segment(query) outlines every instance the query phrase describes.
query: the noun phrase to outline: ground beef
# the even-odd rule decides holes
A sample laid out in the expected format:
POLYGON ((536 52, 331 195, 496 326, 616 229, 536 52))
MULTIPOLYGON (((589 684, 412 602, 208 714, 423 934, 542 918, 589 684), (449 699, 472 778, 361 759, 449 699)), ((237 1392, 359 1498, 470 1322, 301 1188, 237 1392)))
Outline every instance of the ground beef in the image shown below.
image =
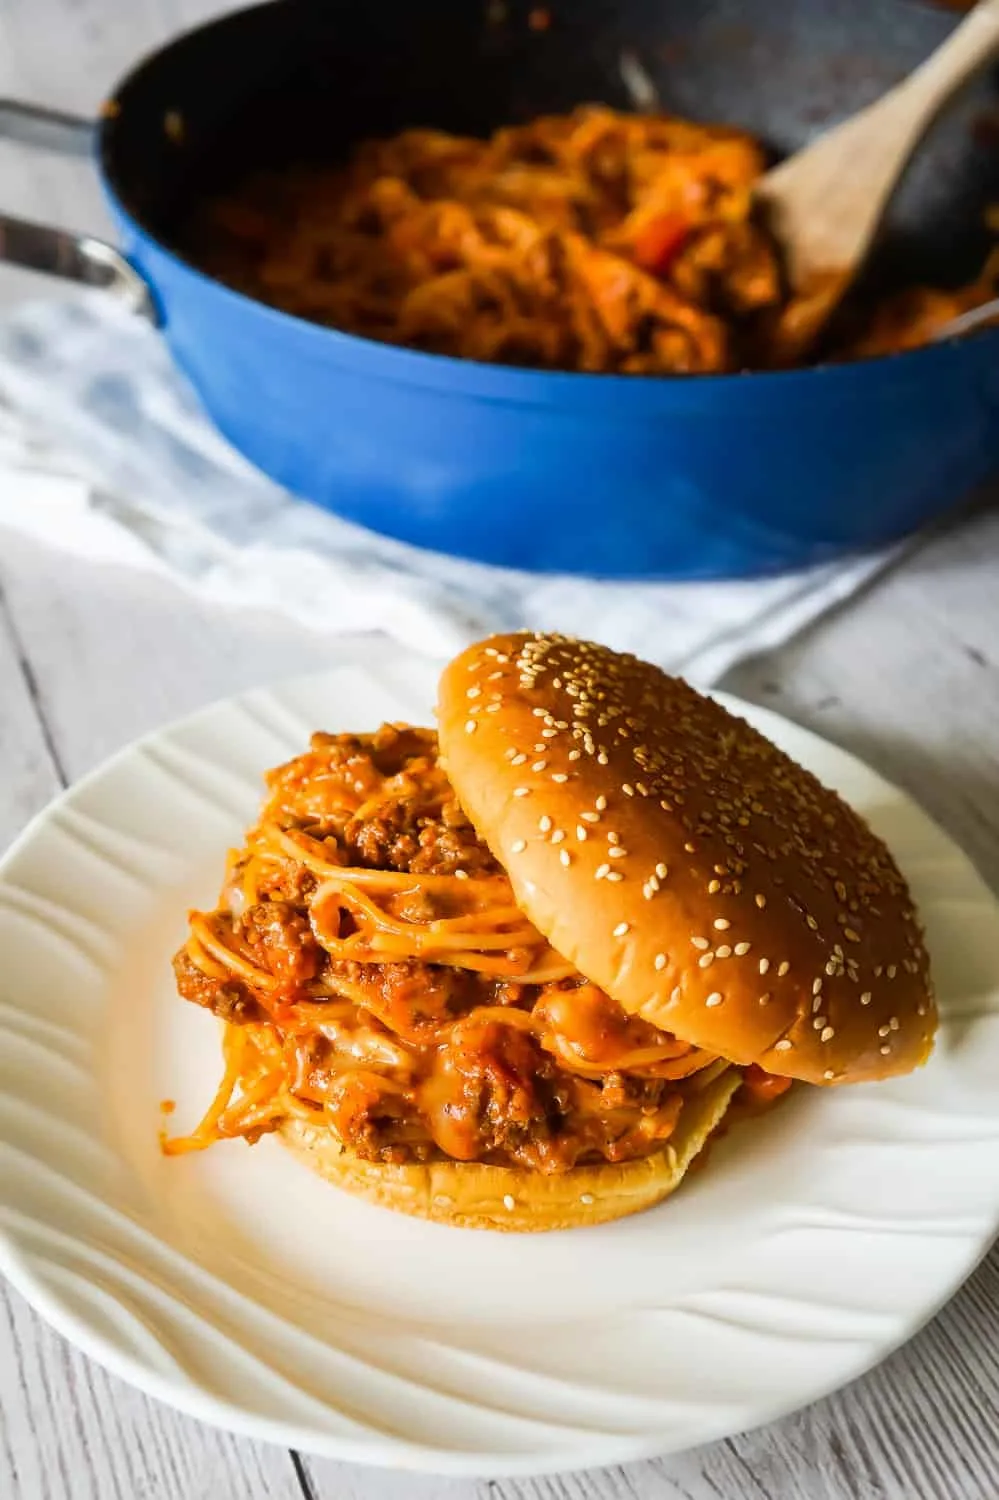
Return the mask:
POLYGON ((258 1023, 266 1019, 266 1014, 255 998, 251 990, 241 979, 231 976, 216 978, 204 974, 189 958, 184 948, 174 956, 173 965, 178 991, 181 997, 210 1010, 221 1019, 235 1024, 258 1023))
POLYGON ((433 731, 384 726, 373 736, 315 734, 309 751, 269 774, 271 797, 264 816, 277 819, 290 829, 300 828, 314 838, 329 838, 331 862, 381 869, 445 875, 460 871, 472 875, 499 873, 500 868, 467 819, 437 761, 437 742, 433 731), (385 789, 389 792, 372 811, 365 811, 365 804, 385 789))
POLYGON ((286 986, 293 987, 303 986, 316 977, 326 956, 313 936, 308 916, 289 903, 281 900, 269 900, 252 905, 234 921, 234 930, 249 950, 253 961, 267 970, 286 986))
POLYGON ((450 1033, 446 1046, 440 1049, 422 1092, 423 1110, 434 1141, 446 1155, 459 1160, 475 1160, 497 1155, 528 1165, 539 1166, 539 1149, 550 1142, 559 1114, 556 1084, 557 1070, 550 1056, 541 1050, 533 1036, 518 1028, 491 1021, 479 1022, 473 1016, 450 1033))

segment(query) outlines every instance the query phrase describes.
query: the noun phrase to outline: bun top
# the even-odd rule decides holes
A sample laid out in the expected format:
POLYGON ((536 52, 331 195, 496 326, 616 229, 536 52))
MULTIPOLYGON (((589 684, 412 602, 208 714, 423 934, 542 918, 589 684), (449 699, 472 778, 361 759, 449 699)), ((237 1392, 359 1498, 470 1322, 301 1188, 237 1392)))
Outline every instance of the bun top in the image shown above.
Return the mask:
POLYGON ((908 887, 886 847, 842 800, 745 722, 658 668, 594 644, 541 633, 494 636, 462 653, 442 674, 438 709, 441 750, 450 780, 469 818, 510 876, 518 904, 557 951, 631 1012, 691 1043, 742 1064, 814 1083, 853 1082, 907 1072, 927 1059, 937 1021, 928 961, 908 887))

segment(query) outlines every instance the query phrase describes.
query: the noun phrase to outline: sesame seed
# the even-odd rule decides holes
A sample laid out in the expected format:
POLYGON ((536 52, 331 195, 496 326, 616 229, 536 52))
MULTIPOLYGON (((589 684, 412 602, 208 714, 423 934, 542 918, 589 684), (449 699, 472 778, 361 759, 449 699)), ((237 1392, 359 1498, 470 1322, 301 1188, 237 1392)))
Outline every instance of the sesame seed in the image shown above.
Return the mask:
POLYGON ((713 925, 717 930, 727 930, 731 925, 730 921, 723 917, 721 917, 714 920, 713 925))
POLYGON ((723 995, 719 992, 712 992, 705 1000, 706 1007, 713 1008, 721 1004, 723 1000, 723 995))
POLYGON ((765 1006, 770 1003, 771 997, 770 992, 766 992, 759 996, 759 1003, 761 1006, 765 1006))
POLYGON ((826 1069, 823 1074, 823 1078, 827 1081, 831 1081, 835 1076, 834 1070, 830 1069, 826 1069))
POLYGON ((465 880, 470 879, 467 871, 459 869, 454 871, 454 879, 465 880))
POLYGON ((599 822, 599 814, 595 812, 587 811, 580 813, 582 821, 593 824, 599 822))
POLYGON ((568 778, 567 773, 553 773, 551 779, 553 783, 560 784, 567 782, 568 778))
POLYGON ((806 917, 806 922, 808 926, 812 931, 816 931, 818 928, 818 921, 809 913, 806 917))
POLYGON ((815 1014, 820 1011, 823 1004, 821 994, 812 998, 812 1013, 815 1014))
POLYGON ((452 1205, 454 1201, 450 1195, 444 1194, 436 1194, 433 1201, 435 1205, 441 1207, 448 1207, 452 1205))
POLYGON ((897 965, 892 964, 887 967, 886 976, 889 980, 895 979, 897 972, 897 965))
POLYGON ((658 863, 655 868, 655 874, 660 879, 666 879, 668 875, 668 866, 664 863, 658 863))
POLYGON ((835 1034, 835 1029, 831 1026, 827 1025, 822 1031, 820 1035, 820 1042, 827 1042, 833 1038, 835 1034))
POLYGON ((611 867, 608 863, 603 863, 595 870, 595 879, 600 880, 598 879, 604 878, 610 873, 611 867))
POLYGON ((890 1044, 886 1043, 879 1048, 881 1055, 886 1056, 890 1055, 891 1049, 890 1044))
POLYGON ((503 1196, 503 1202, 504 1206, 508 1211, 512 1211, 516 1206, 514 1197, 510 1193, 503 1196))
POLYGON ((616 845, 609 848, 607 852, 610 858, 622 858, 627 857, 628 851, 624 848, 618 845, 616 845))
POLYGON ((581 825, 577 825, 576 832, 576 837, 579 842, 585 841, 588 835, 586 828, 581 825))
POLYGON ((465 722, 464 730, 467 734, 471 734, 475 732, 477 725, 475 719, 470 719, 465 722))
POLYGON ((813 1028, 821 1031, 827 1023, 827 1017, 820 1015, 816 1015, 813 1020, 813 1028))
POLYGON ((759 972, 761 976, 765 976, 769 970, 770 966, 770 960, 764 957, 759 960, 759 972))
POLYGON ((792 1045, 791 1041, 786 1039, 782 1039, 775 1044, 775 1051, 786 1051, 791 1049, 792 1045))
POLYGON ((518 753, 514 747, 508 747, 504 752, 504 758, 510 760, 513 764, 518 753))
POLYGON ((595 808, 599 811, 603 811, 606 810, 607 804, 607 799, 603 794, 597 796, 594 803, 595 808))
POLYGON ((898 1031, 900 1023, 897 1017, 891 1016, 888 1024, 892 1032, 898 1031))
POLYGON ((620 922, 613 930, 612 935, 617 938, 621 937, 627 934, 630 929, 628 922, 620 922))
POLYGON ((696 846, 692 842, 688 842, 684 844, 684 851, 692 854, 696 852, 696 846))
POLYGON ((756 906, 761 909, 764 909, 766 905, 766 897, 762 894, 757 893, 754 898, 756 906))
POLYGON ((716 879, 712 879, 709 883, 707 889, 709 894, 715 894, 721 889, 721 885, 720 881, 716 879))
POLYGON ((594 1195, 590 1193, 584 1193, 580 1195, 579 1200, 581 1204, 589 1206, 594 1203, 594 1195))
POLYGON ((617 832, 611 831, 606 832, 606 840, 611 844, 616 844, 620 842, 620 836, 617 832))
POLYGON ((670 1000, 672 1003, 676 1003, 681 999, 682 991, 680 986, 676 986, 672 991, 670 996, 670 1000))
POLYGON ((552 827, 552 821, 551 817, 547 815, 543 815, 539 820, 538 826, 540 831, 543 833, 548 833, 552 827))
POLYGON ((522 752, 514 754, 511 760, 511 765, 516 766, 526 763, 527 759, 527 755, 522 752))
POLYGON ((660 953, 655 956, 654 962, 654 966, 657 971, 661 971, 666 968, 667 961, 667 957, 665 953, 660 953))
POLYGON ((860 935, 851 927, 846 927, 844 930, 844 934, 850 942, 859 943, 861 940, 860 935))
POLYGON ((699 967, 706 968, 710 966, 714 961, 715 957, 714 953, 709 951, 709 952, 703 954, 698 961, 699 967))
POLYGON ((860 995, 860 1004, 867 1007, 872 1001, 872 992, 866 991, 860 995))
POLYGON ((730 945, 721 945, 715 949, 716 957, 722 959, 730 957, 732 953, 732 949, 730 945))
POLYGON ((606 766, 608 763, 608 758, 605 752, 602 749, 597 755, 597 762, 602 766, 606 766))
POLYGON ((878 1027, 878 1037, 885 1038, 890 1034, 891 1028, 888 1024, 878 1027))
POLYGON ((551 835, 550 841, 554 846, 564 841, 565 833, 563 829, 554 829, 551 835))
POLYGON ((573 762, 578 761, 581 757, 581 753, 578 749, 574 749, 569 752, 567 757, 568 761, 573 762))
POLYGON ((516 787, 513 792, 513 796, 517 798, 521 798, 529 795, 530 789, 526 787, 516 787))
POLYGON ((820 976, 813 981, 812 988, 812 993, 817 996, 821 993, 823 986, 823 981, 820 976))
POLYGON ((492 702, 486 707, 486 712, 491 714, 499 712, 501 706, 500 702, 492 702))
POLYGON ((544 770, 547 764, 547 763, 544 759, 540 759, 532 764, 531 771, 536 773, 544 770))
POLYGON ((608 881, 617 882, 623 881, 624 876, 618 871, 612 869, 606 877, 608 881))
POLYGON ((740 942, 735 945, 733 950, 736 956, 743 956, 750 951, 751 945, 749 942, 740 942))
POLYGON ((697 936, 699 937, 690 937, 691 944, 696 948, 702 950, 707 950, 710 946, 709 940, 706 938, 697 936))
POLYGON ((567 867, 570 865, 572 856, 570 852, 566 849, 562 849, 559 856, 561 864, 567 867))
POLYGON ((521 838, 513 842, 511 846, 511 853, 522 853, 526 848, 526 841, 521 838))
POLYGON ((466 696, 471 699, 478 698, 481 694, 482 690, 480 686, 472 686, 467 689, 466 696))
POLYGON ((781 962, 778 968, 778 977, 784 977, 789 972, 790 966, 789 962, 785 960, 781 962))

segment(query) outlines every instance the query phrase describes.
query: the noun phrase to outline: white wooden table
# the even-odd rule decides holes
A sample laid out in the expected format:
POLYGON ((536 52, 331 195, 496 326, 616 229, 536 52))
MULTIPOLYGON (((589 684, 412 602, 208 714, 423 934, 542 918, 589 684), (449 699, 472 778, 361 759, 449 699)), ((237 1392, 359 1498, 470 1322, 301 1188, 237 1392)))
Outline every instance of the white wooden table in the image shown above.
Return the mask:
MULTIPOLYGON (((464 1483, 357 1469, 222 1435, 142 1397, 65 1345, 11 1291, 0 1290, 0 1496, 5 1500, 423 1500, 807 1500, 993 1500, 999 1495, 999 1254, 994 1254, 928 1329, 865 1380, 781 1423, 680 1457, 621 1469, 529 1481, 464 1483)), ((742 667, 724 684, 846 745, 914 794, 960 841, 999 888, 999 513, 992 510, 928 542, 896 572, 790 648, 742 667)), ((131 738, 222 693, 328 663, 336 645, 279 621, 200 608, 165 584, 63 559, 0 532, 0 848, 58 790, 131 738)), ((0 92, 87 112, 131 58, 218 5, 193 0, 0 0, 0 92)), ((0 206, 79 227, 101 227, 96 191, 77 167, 0 147, 0 206)), ((0 302, 48 288, 9 273, 0 279, 0 302)))

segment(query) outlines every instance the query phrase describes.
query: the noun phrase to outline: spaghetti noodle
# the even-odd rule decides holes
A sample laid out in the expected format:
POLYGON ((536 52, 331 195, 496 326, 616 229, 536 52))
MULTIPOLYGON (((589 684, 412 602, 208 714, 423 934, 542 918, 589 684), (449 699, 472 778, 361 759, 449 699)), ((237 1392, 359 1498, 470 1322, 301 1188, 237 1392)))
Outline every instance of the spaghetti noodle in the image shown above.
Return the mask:
MULTIPOLYGON (((631 374, 692 373, 775 367, 800 362, 799 314, 808 301, 787 298, 779 246, 753 211, 753 188, 766 163, 760 144, 737 129, 591 107, 497 131, 486 141, 421 128, 360 145, 343 168, 301 165, 254 175, 201 208, 188 233, 192 258, 222 282, 292 314, 369 338, 468 359, 554 369, 631 374)), ((992 258, 973 284, 953 291, 910 289, 847 315, 833 357, 879 354, 925 342, 945 321, 995 296, 999 265, 992 258)))
POLYGON ((270 774, 268 802, 242 849, 231 856, 220 904, 214 911, 191 913, 189 939, 174 960, 181 995, 213 1010, 225 1022, 223 1079, 201 1122, 189 1136, 163 1141, 169 1155, 193 1151, 230 1136, 252 1140, 296 1117, 322 1122, 353 1153, 384 1162, 417 1162, 446 1157, 560 1172, 587 1161, 625 1161, 658 1149, 673 1131, 685 1098, 728 1065, 625 1012, 556 953, 516 906, 508 879, 466 820, 437 761, 432 733, 387 725, 372 737, 315 735, 310 751, 270 774))

